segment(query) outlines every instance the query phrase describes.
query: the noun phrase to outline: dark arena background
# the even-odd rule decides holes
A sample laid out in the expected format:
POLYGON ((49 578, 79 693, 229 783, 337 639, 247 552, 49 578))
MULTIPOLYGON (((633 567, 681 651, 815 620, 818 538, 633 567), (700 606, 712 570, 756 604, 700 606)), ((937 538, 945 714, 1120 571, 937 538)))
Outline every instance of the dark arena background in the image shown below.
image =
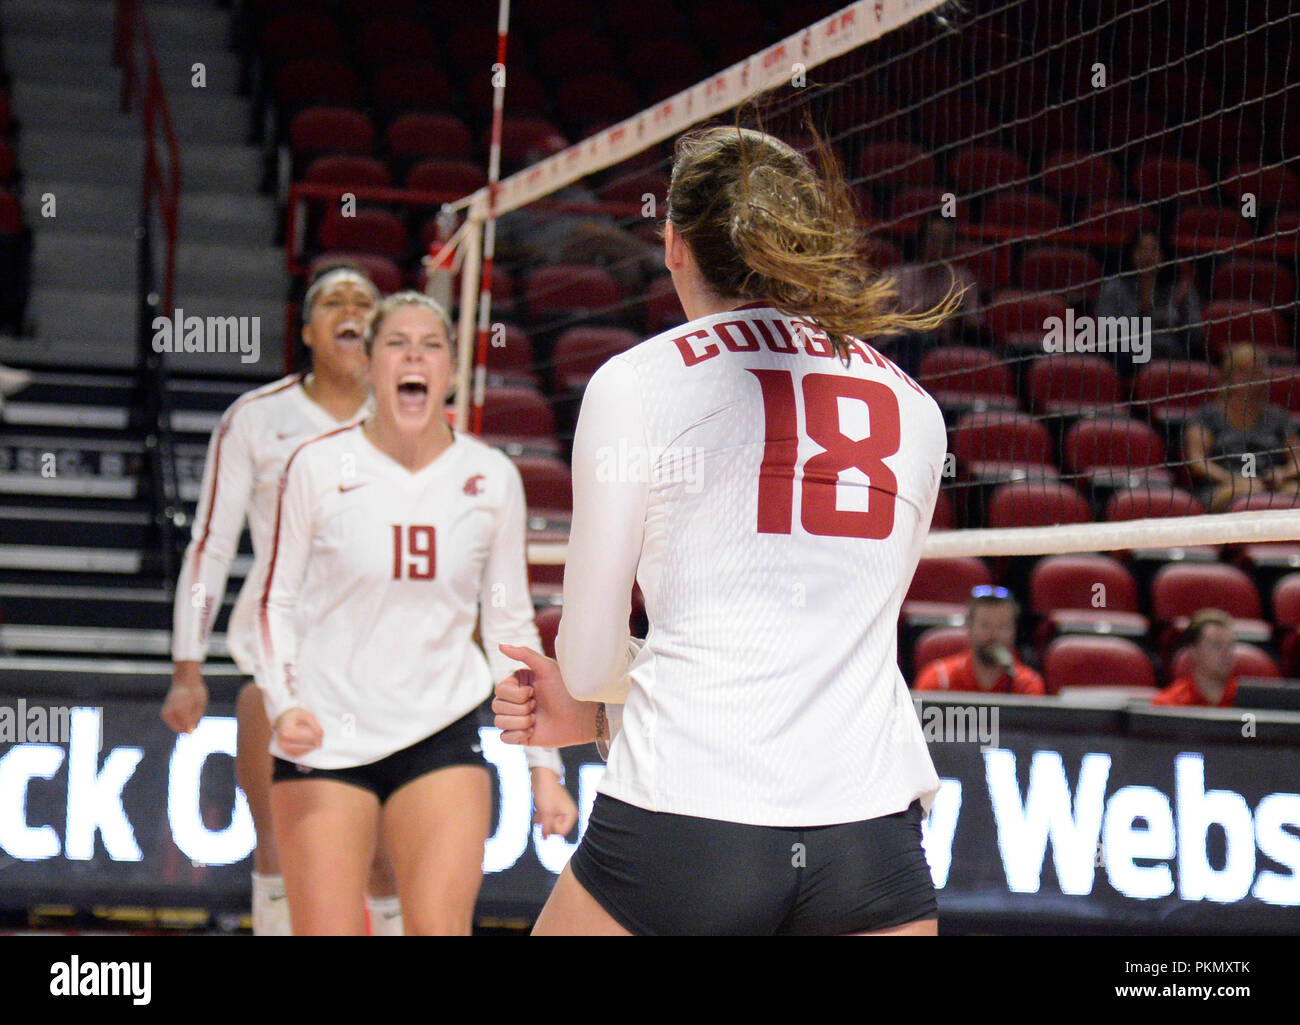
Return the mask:
MULTIPOLYGON (((411 286, 450 297, 463 344, 455 418, 516 460, 528 494, 530 583, 545 643, 555 638, 571 497, 568 454, 584 385, 603 360, 683 321, 659 243, 673 139, 693 124, 743 117, 805 149, 823 139, 843 167, 857 202, 865 254, 887 276, 970 285, 964 310, 945 331, 879 343, 941 403, 951 452, 927 549, 898 622, 898 662, 910 687, 928 662, 966 650, 963 616, 973 587, 1005 588, 1019 603, 1015 657, 1044 677, 1044 696, 915 692, 942 787, 924 832, 943 934, 1296 935, 1300 922, 1300 501, 1284 473, 1300 423, 1296 279, 1300 229, 1300 18, 1289 0, 880 0, 851 4, 749 0, 514 0, 502 67, 496 3, 455 0, 0 0, 0 709, 0 928, 8 932, 248 932, 253 828, 246 798, 234 783, 235 695, 244 678, 227 658, 224 622, 252 559, 245 533, 204 670, 213 700, 196 732, 178 737, 158 717, 169 684, 172 602, 212 430, 238 395, 301 366, 300 306, 312 269, 342 254, 363 264, 384 293, 411 286), (1288 422, 1287 443, 1245 459, 1228 494, 1208 486, 1188 432, 1241 374, 1241 346, 1251 347, 1251 392, 1288 422), (1236 707, 1153 706, 1152 696, 1192 670, 1181 631, 1205 606, 1232 616, 1239 692, 1236 707), (1140 276, 1130 243, 1145 235, 1159 296, 1121 330, 1140 276)), ((531 925, 584 828, 604 765, 593 747, 565 750, 566 782, 582 813, 577 831, 544 841, 534 825, 524 754, 500 742, 485 704, 480 737, 497 785, 475 930, 520 933, 531 925)))

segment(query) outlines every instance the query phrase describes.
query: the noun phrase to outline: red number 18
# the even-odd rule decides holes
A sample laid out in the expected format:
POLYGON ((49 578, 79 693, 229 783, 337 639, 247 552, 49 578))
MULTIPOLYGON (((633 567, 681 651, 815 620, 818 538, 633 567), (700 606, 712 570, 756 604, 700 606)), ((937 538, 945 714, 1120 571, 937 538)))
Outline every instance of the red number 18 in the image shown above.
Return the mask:
MULTIPOLYGON (((883 460, 897 453, 900 446, 900 418, 897 397, 888 385, 875 381, 824 374, 808 374, 802 381, 807 436, 824 450, 808 459, 803 468, 800 506, 802 527, 810 534, 880 540, 889 536, 894 524, 897 478, 883 460), (841 471, 856 467, 870 479, 870 492, 867 511, 837 509, 837 488, 841 471), (842 398, 866 403, 871 433, 857 440, 841 433, 838 400, 842 398)), ((791 534, 799 430, 793 378, 789 371, 750 369, 761 385, 765 415, 765 450, 760 470, 757 525, 758 533, 791 534)))

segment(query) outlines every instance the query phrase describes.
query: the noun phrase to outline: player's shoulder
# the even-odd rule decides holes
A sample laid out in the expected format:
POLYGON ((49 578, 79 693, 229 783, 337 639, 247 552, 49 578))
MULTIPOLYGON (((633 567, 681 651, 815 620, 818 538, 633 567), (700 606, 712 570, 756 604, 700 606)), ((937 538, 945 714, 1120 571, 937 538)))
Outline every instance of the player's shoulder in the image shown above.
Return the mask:
POLYGON ((491 490, 496 484, 513 480, 522 481, 517 466, 504 452, 473 435, 459 431, 456 436, 459 453, 460 468, 466 475, 466 494, 473 495, 491 490))
POLYGON ((296 373, 271 382, 243 393, 227 408, 223 418, 228 421, 233 421, 236 417, 245 418, 274 407, 290 399, 296 386, 300 384, 304 377, 303 373, 296 373))
POLYGON ((361 439, 361 422, 351 422, 306 438, 297 444, 289 455, 286 465, 286 474, 290 471, 305 472, 325 461, 338 463, 341 453, 355 450, 361 439))

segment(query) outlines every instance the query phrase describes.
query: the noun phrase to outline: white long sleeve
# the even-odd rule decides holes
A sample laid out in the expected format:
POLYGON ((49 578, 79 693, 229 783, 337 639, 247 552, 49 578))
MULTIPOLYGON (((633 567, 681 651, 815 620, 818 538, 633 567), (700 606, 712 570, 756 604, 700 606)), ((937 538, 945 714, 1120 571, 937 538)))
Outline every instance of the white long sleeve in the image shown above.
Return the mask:
POLYGON ((631 596, 641 552, 653 455, 646 440, 636 370, 618 357, 602 366, 587 388, 576 429, 572 461, 574 498, 572 525, 564 578, 562 617, 556 641, 557 659, 568 690, 576 699, 622 703, 628 692, 631 596))

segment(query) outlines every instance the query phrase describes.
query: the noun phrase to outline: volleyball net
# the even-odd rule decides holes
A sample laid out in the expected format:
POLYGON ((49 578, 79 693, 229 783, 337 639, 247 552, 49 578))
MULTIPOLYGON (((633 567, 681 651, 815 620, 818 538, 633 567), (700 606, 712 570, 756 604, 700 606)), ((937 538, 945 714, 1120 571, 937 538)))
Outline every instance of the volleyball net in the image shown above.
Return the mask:
MULTIPOLYGON (((463 366, 461 394, 481 407, 481 432, 529 465, 530 505, 559 506, 563 466, 585 383, 605 358, 685 320, 662 263, 661 230, 673 139, 694 124, 735 122, 738 108, 757 97, 762 128, 808 151, 811 125, 840 160, 859 204, 865 256, 898 284, 901 306, 925 309, 955 285, 968 288, 962 311, 937 332, 879 338, 874 344, 925 385, 944 410, 949 440, 942 490, 926 555, 1004 556, 1300 540, 1300 506, 1290 444, 1300 427, 1296 358, 1296 266, 1300 233, 1300 82, 1292 58, 1296 17, 1285 3, 1013 1, 972 7, 924 0, 854 3, 612 125, 591 127, 590 134, 456 203, 470 221, 462 294, 462 341, 481 328, 478 367, 463 366), (487 225, 495 237, 489 316, 474 295, 487 225)), ((563 543, 534 547, 533 562, 562 564, 563 543)), ((660 60, 670 67, 677 44, 667 41, 660 60)))

